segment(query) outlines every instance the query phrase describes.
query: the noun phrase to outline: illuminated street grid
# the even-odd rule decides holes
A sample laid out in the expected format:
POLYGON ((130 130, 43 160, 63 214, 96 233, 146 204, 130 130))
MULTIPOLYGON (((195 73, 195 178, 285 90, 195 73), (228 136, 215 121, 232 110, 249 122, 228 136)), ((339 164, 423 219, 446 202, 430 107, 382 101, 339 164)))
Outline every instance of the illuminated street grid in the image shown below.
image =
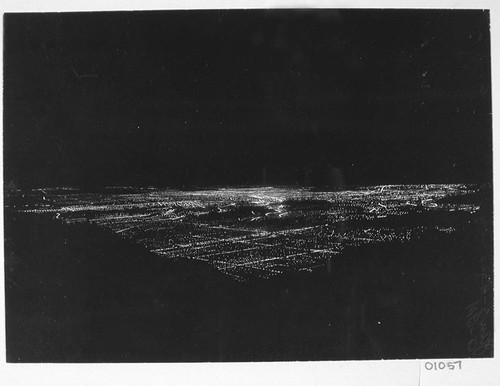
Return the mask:
MULTIPOLYGON (((423 213, 464 212, 474 213, 480 207, 470 204, 452 204, 439 201, 447 197, 474 193, 479 188, 466 185, 400 185, 364 187, 353 190, 333 192, 321 192, 297 188, 246 188, 191 191, 144 189, 139 191, 131 189, 116 193, 116 189, 97 193, 81 193, 75 190, 39 189, 23 195, 31 196, 31 200, 16 206, 15 210, 36 213, 53 213, 54 217, 68 224, 86 222, 110 229, 117 234, 141 245, 163 258, 181 258, 205 261, 236 280, 246 280, 257 277, 268 278, 291 271, 302 270, 308 271, 325 265, 326 260, 338 254, 346 247, 379 242, 403 242, 419 235, 426 229, 422 226, 406 226, 392 227, 384 220, 406 215, 423 213)), ((455 228, 435 225, 434 229, 451 234, 455 228)))

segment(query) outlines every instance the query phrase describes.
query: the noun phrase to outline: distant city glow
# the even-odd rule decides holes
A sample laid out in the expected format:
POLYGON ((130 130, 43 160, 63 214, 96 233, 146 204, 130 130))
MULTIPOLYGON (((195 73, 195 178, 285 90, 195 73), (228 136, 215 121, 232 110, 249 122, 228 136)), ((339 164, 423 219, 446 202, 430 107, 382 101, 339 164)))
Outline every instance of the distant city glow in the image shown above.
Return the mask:
POLYGON ((141 245, 163 258, 202 260, 237 280, 243 281, 255 278, 269 278, 293 271, 309 271, 324 266, 327 260, 341 253, 346 247, 354 247, 369 243, 392 242, 405 242, 430 229, 449 234, 456 230, 439 216, 435 216, 436 224, 408 225, 414 222, 396 227, 384 219, 404 216, 447 212, 452 215, 473 213, 480 209, 478 205, 448 202, 444 199, 477 192, 477 187, 459 184, 429 184, 425 185, 396 185, 361 187, 353 190, 333 192, 319 192, 303 188, 230 188, 196 191, 162 190, 148 189, 139 191, 129 188, 129 192, 114 193, 112 188, 103 193, 82 193, 75 191, 58 189, 33 191, 27 196, 32 198, 15 206, 20 212, 51 213, 59 220, 69 224, 86 222, 110 229, 118 235, 141 245))

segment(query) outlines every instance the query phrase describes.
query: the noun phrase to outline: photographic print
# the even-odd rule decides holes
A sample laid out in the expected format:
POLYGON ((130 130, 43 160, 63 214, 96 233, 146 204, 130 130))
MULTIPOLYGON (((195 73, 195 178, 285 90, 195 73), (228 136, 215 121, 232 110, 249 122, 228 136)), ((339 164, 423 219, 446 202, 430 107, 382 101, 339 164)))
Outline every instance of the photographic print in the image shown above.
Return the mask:
POLYGON ((488 10, 362 9, 248 9, 244 10, 135 11, 4 14, 4 213, 6 337, 7 361, 27 363, 323 361, 493 357, 493 198, 490 18, 488 10))

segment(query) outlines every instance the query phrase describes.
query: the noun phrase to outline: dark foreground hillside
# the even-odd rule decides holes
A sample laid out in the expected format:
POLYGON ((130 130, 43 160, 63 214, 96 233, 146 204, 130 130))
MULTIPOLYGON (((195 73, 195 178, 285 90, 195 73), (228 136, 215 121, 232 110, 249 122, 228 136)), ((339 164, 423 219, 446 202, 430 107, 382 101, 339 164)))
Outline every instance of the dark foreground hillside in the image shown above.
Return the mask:
MULTIPOLYGON (((150 362, 385 359, 492 356, 492 347, 485 340, 481 350, 481 321, 492 338, 492 246, 491 209, 485 200, 480 210, 464 219, 458 216, 446 220, 446 225, 457 229, 450 233, 432 228, 406 243, 392 242, 348 248, 342 254, 327 261, 324 268, 309 272, 297 272, 267 280, 236 282, 203 262, 162 259, 104 229, 85 224, 66 225, 53 219, 51 215, 5 212, 5 243, 7 358, 9 362, 150 362)), ((403 220, 429 225, 426 213, 403 220)))

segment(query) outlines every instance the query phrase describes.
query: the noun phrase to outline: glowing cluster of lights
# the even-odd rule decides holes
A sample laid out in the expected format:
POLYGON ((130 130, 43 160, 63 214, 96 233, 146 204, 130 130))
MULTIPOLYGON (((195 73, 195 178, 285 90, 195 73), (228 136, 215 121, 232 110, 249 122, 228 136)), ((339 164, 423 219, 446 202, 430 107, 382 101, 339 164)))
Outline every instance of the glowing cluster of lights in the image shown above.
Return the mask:
MULTIPOLYGON (((308 271, 325 265, 327 260, 340 253, 347 247, 354 247, 369 243, 392 242, 405 242, 427 230, 424 226, 390 226, 387 219, 413 214, 425 213, 460 212, 474 213, 480 209, 476 204, 451 204, 443 199, 476 192, 478 188, 466 185, 407 185, 373 186, 344 191, 324 192, 293 188, 252 188, 191 191, 145 189, 138 191, 131 188, 117 193, 111 189, 96 193, 83 193, 67 189, 21 192, 7 199, 6 206, 21 212, 48 213, 67 224, 86 222, 110 229, 117 234, 141 245, 159 256, 176 259, 192 259, 204 261, 237 280, 245 280, 255 277, 268 278, 292 271, 308 271)), ((454 227, 437 225, 433 229, 446 233, 455 232, 454 227)))

